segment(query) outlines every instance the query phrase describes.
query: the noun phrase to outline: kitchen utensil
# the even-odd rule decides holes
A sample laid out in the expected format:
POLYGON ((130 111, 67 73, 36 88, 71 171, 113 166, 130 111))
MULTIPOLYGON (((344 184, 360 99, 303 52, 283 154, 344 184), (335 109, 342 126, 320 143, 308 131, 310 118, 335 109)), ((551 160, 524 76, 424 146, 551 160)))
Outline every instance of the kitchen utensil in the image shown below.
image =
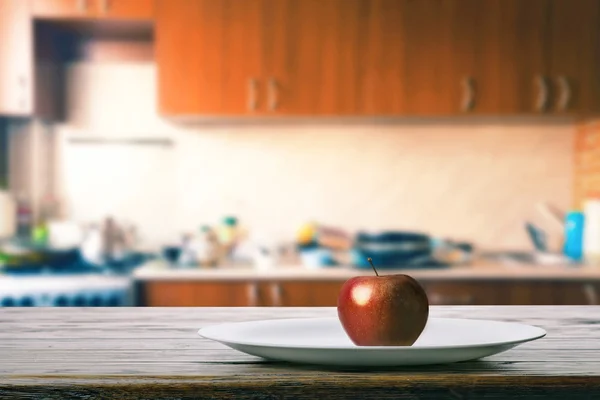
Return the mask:
POLYGON ((428 235, 410 232, 389 232, 373 233, 359 232, 356 237, 355 243, 352 250, 353 259, 353 263, 356 267, 363 268, 371 268, 366 259, 372 258, 374 264, 380 269, 419 265, 438 264, 433 258, 433 248, 431 239, 428 235))
POLYGON ((462 242, 438 238, 432 238, 433 256, 434 259, 440 262, 451 265, 459 265, 471 262, 474 252, 474 248, 473 244, 466 242, 462 242))
POLYGON ((165 246, 162 250, 162 255, 167 261, 169 263, 172 265, 176 264, 177 260, 178 260, 181 253, 181 248, 178 246, 165 246))
POLYGON ((32 207, 28 198, 24 194, 20 194, 17 198, 16 205, 16 235, 22 239, 29 239, 31 236, 31 231, 33 227, 33 212, 32 207))
POLYGON ((69 267, 78 262, 80 258, 80 254, 77 248, 65 249, 55 249, 47 247, 42 247, 24 243, 14 243, 10 242, 3 244, 0 248, 0 259, 4 272, 15 273, 28 273, 39 272, 43 270, 50 271, 58 271, 69 267))
POLYGON ((545 252, 548 250, 547 245, 547 238, 545 232, 540 229, 531 223, 527 222, 525 225, 525 227, 531 240, 533 244, 535 249, 540 252, 545 252))
POLYGON ((72 221, 49 221, 48 224, 49 244, 52 248, 59 249, 66 249, 80 246, 83 239, 83 231, 80 225, 72 221))
POLYGON ((202 337, 217 341, 241 352, 272 360, 301 363, 358 367, 383 367, 450 363, 478 359, 508 350, 522 343, 541 338, 547 334, 542 328, 522 324, 486 320, 442 318, 430 318, 425 329, 415 344, 411 346, 357 346, 352 343, 343 329, 337 317, 323 318, 281 319, 230 323, 202 328, 198 333, 202 337))
POLYGON ((352 237, 345 231, 338 228, 326 226, 312 222, 301 226, 297 233, 297 242, 300 247, 308 247, 315 245, 335 251, 347 251, 351 249, 352 245, 352 237))
MULTIPOLYGON (((196 255, 198 263, 202 266, 209 267, 218 266, 223 250, 216 234, 209 226, 203 226, 195 242, 196 248, 196 255)), ((236 243, 235 251, 239 248, 239 243, 236 243)))
POLYGON ((329 267, 336 265, 331 249, 324 248, 314 247, 316 248, 304 249, 300 250, 300 257, 302 261, 303 266, 310 269, 315 269, 329 267))
POLYGON ((536 206, 540 213, 550 221, 551 221, 556 228, 562 233, 564 231, 565 221, 565 213, 559 210, 555 207, 547 203, 538 203, 536 206))

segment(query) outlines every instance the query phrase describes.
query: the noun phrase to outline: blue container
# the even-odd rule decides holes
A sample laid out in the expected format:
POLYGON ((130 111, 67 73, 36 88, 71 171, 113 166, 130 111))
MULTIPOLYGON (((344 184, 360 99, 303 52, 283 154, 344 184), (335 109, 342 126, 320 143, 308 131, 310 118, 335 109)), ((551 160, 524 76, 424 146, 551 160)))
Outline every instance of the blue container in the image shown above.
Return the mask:
POLYGON ((583 257, 583 237, 585 218, 583 213, 578 211, 572 211, 567 214, 565 226, 565 240, 563 252, 565 256, 577 261, 581 261, 583 257))
POLYGON ((372 258, 373 262, 377 268, 383 269, 405 267, 433 263, 431 259, 432 253, 432 245, 430 237, 424 234, 408 232, 384 232, 373 234, 358 232, 354 246, 351 253, 353 265, 359 268, 371 268, 367 260, 368 258, 372 258))

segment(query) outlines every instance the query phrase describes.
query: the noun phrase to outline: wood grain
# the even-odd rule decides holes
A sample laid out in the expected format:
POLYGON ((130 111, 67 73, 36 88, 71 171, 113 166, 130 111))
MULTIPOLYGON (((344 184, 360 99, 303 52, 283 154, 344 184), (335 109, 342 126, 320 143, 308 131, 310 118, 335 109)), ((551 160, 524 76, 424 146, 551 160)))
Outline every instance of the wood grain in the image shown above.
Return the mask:
POLYGON ((158 73, 158 87, 159 111, 164 115, 198 114, 203 113, 218 114, 220 110, 222 92, 220 86, 220 61, 219 44, 222 37, 222 2, 173 0, 156 2, 155 48, 158 73))
POLYGON ((397 398, 503 398, 512 397, 585 399, 600 395, 600 331, 596 330, 600 315, 600 307, 432 307, 432 317, 462 317, 524 322, 542 327, 548 331, 547 337, 518 347, 507 352, 476 361, 429 367, 392 369, 371 371, 270 362, 232 350, 218 343, 200 338, 195 334, 200 327, 224 322, 274 318, 336 316, 334 308, 241 308, 43 309, 0 309, 0 356, 0 398, 101 398, 116 397, 123 399, 224 398, 397 398))
POLYGON ((156 2, 156 20, 155 37, 156 59, 158 67, 159 109, 163 115, 238 115, 252 114, 265 107, 266 99, 264 84, 261 80, 263 3, 259 0, 239 2, 234 0, 175 0, 156 2), (255 90, 257 103, 257 110, 249 106, 252 90, 250 86, 251 79, 256 80, 255 90))
POLYGON ((252 306, 260 306, 261 297, 256 283, 248 282, 196 282, 194 285, 184 281, 182 282, 151 282, 141 287, 142 296, 141 301, 143 305, 166 307, 196 306, 194 307, 229 307, 252 306), (252 290, 256 291, 256 300, 252 300, 253 295, 252 290))
MULTIPOLYGON (((340 288, 346 280, 321 280, 317 279, 296 281, 286 280, 262 280, 240 279, 236 281, 230 280, 205 280, 201 281, 185 280, 175 281, 171 280, 161 281, 155 280, 137 283, 139 295, 136 303, 143 306, 160 307, 196 307, 200 306, 221 307, 274 306, 297 307, 319 307, 336 306, 340 288)), ((600 284, 586 280, 576 281, 543 280, 522 282, 514 280, 484 280, 470 279, 448 281, 440 279, 418 279, 427 291, 431 305, 517 305, 521 306, 542 305, 597 305, 600 301, 600 284)))
POLYGON ((570 87, 571 94, 570 99, 563 110, 560 104, 561 91, 558 86, 555 90, 556 94, 553 105, 553 112, 571 114, 593 114, 600 111, 600 79, 598 72, 600 65, 600 35, 598 35, 598 27, 600 23, 600 3, 593 0, 578 0, 570 2, 562 0, 552 0, 549 35, 550 47, 548 62, 555 85, 559 76, 566 78, 570 87))

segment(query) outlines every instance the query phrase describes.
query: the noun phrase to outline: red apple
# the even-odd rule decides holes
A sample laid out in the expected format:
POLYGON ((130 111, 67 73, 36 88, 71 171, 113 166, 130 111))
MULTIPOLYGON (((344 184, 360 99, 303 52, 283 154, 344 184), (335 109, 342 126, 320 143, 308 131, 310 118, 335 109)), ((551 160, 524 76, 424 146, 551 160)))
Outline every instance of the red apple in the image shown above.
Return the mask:
POLYGON ((379 276, 375 270, 376 276, 360 276, 349 279, 343 286, 339 294, 337 307, 339 320, 349 337, 357 346, 410 346, 418 339, 425 327, 428 319, 429 309, 428 299, 424 290, 418 282, 410 276, 402 274, 379 276))

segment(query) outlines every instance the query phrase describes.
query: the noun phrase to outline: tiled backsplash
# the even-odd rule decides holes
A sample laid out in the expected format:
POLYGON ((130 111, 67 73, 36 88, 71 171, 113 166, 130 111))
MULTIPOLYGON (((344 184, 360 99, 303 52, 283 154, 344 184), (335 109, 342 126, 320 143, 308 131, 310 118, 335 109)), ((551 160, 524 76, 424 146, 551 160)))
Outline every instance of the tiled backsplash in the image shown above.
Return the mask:
POLYGON ((540 222, 535 206, 536 202, 547 201, 562 209, 570 208, 572 198, 574 125, 566 121, 518 121, 461 119, 450 121, 297 121, 293 122, 221 121, 203 121, 188 125, 175 124, 160 118, 155 111, 155 67, 151 64, 102 64, 78 63, 70 66, 67 75, 68 123, 55 126, 59 144, 58 191, 67 197, 73 217, 84 220, 97 219, 108 213, 137 222, 148 238, 158 241, 172 239, 175 234, 217 221, 225 214, 237 215, 252 230, 273 236, 291 237, 298 225, 309 219, 350 229, 410 229, 475 241, 483 246, 509 248, 531 248, 523 227, 525 218, 540 222), (174 141, 174 147, 75 145, 66 141, 68 137, 98 136, 168 137, 174 141))
POLYGON ((574 171, 574 204, 576 208, 582 209, 584 199, 591 197, 600 197, 600 119, 582 123, 577 126, 575 144, 574 171))

